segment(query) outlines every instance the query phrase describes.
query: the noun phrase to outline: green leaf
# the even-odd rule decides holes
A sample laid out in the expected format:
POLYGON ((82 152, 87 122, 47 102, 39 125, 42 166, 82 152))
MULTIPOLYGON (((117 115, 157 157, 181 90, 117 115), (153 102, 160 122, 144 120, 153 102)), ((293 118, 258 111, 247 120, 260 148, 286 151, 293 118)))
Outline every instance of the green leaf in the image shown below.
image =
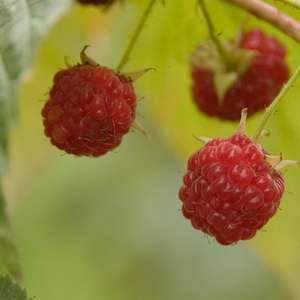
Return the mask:
POLYGON ((0 93, 0 170, 2 173, 5 163, 5 155, 7 151, 7 136, 13 116, 15 113, 15 97, 17 85, 22 76, 32 63, 33 54, 39 40, 47 31, 57 18, 62 13, 69 7, 71 0, 62 0, 58 1, 54 0, 0 0, 0 93))
MULTIPOLYGON (((5 168, 7 158, 8 138, 9 129, 15 114, 15 98, 17 86, 25 71, 30 67, 37 44, 41 38, 55 21, 59 15, 67 9, 70 3, 70 0, 11 0, 0 0, 0 175, 2 175, 5 168)), ((5 200, 2 191, 2 183, 0 183, 1 187, 0 196, 0 270, 4 269, 18 281, 21 277, 21 273, 18 262, 17 252, 5 211, 5 200)), ((26 299, 25 297, 17 296, 13 297, 14 294, 6 299, 26 299)), ((9 293, 10 289, 5 289, 0 287, 0 291, 9 293)), ((0 300, 4 299, 0 292, 0 300)))
POLYGON ((14 239, 6 213, 5 201, 2 188, 2 184, 0 187, 0 273, 4 273, 4 272, 8 273, 19 283, 22 279, 22 274, 21 267, 19 263, 18 253, 17 250, 14 239))
POLYGON ((26 291, 13 282, 8 276, 3 277, 2 275, 0 278, 0 299, 3 300, 30 300, 27 296, 26 291))

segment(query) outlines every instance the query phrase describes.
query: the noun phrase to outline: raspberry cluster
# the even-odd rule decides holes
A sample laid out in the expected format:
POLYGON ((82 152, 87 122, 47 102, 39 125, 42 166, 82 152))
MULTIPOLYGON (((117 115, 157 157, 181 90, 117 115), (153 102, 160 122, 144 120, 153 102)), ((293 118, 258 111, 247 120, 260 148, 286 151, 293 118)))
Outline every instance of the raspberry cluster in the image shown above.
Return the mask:
POLYGON ((262 147, 252 142, 246 135, 238 133, 227 139, 214 139, 209 142, 201 149, 192 155, 188 161, 187 172, 183 179, 184 183, 180 190, 179 195, 182 202, 182 211, 185 218, 189 219, 193 227, 209 235, 214 236, 219 243, 225 245, 233 244, 241 240, 249 240, 256 234, 257 230, 261 229, 276 212, 279 206, 284 190, 284 181, 280 173, 272 168, 270 164, 265 160, 265 152, 262 147))
POLYGON ((193 78, 192 92, 194 101, 199 109, 203 112, 211 116, 216 116, 222 119, 233 120, 238 120, 242 109, 247 107, 249 116, 266 107, 273 101, 289 77, 289 70, 285 60, 286 51, 284 46, 276 39, 267 35, 262 31, 258 29, 254 29, 250 31, 243 33, 239 43, 239 48, 253 52, 254 56, 247 68, 226 91, 222 99, 219 98, 214 80, 216 75, 214 71, 197 64, 193 64, 192 69, 192 80, 193 78))
POLYGON ((79 65, 58 72, 54 78, 54 84, 50 92, 50 97, 43 109, 42 114, 44 121, 45 133, 50 139, 52 144, 69 153, 77 155, 94 156, 100 156, 117 147, 121 142, 123 137, 130 129, 135 119, 136 97, 132 82, 127 78, 106 67, 98 67, 87 65, 79 65))

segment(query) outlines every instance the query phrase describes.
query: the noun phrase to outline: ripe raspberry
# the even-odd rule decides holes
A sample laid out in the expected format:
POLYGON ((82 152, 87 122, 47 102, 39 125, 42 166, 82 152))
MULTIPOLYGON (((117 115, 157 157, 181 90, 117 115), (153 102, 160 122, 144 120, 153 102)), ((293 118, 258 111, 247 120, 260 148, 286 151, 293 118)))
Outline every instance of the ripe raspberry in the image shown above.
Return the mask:
POLYGON ((99 5, 110 5, 114 3, 116 1, 114 0, 77 0, 79 3, 84 4, 99 5))
MULTIPOLYGON (((248 115, 252 115, 256 112, 265 108, 273 101, 289 77, 289 72, 288 67, 284 60, 286 53, 285 47, 278 41, 274 38, 267 35, 259 29, 255 29, 248 32, 243 33, 239 41, 238 45, 231 45, 226 48, 228 55, 232 60, 229 65, 224 65, 224 61, 220 61, 220 57, 207 57, 207 53, 203 58, 203 53, 199 54, 204 49, 200 48, 194 53, 192 67, 192 77, 193 81, 192 90, 193 97, 196 104, 199 109, 208 115, 230 120, 239 120, 240 112, 243 108, 248 108, 248 115)), ((212 51, 211 55, 216 56, 212 51)))
POLYGON ((135 119, 136 101, 136 97, 132 82, 128 77, 123 76, 108 68, 89 64, 87 63, 74 66, 58 72, 54 78, 54 84, 50 92, 50 96, 42 111, 42 115, 44 119, 45 134, 51 139, 51 143, 59 148, 69 153, 77 155, 94 156, 100 156, 117 147, 121 142, 123 137, 130 129, 135 119))
POLYGON ((79 3, 84 4, 102 5, 106 5, 111 4, 116 0, 77 0, 79 3))
POLYGON ((187 167, 187 172, 183 179, 183 185, 180 190, 179 195, 182 202, 182 211, 185 218, 189 219, 194 228, 215 237, 220 244, 227 245, 243 240, 251 239, 256 234, 257 230, 261 229, 276 212, 279 206, 284 190, 284 180, 279 171, 269 163, 265 150, 258 144, 253 143, 245 134, 239 132, 226 139, 214 139, 208 142, 205 146, 190 157, 187 167))

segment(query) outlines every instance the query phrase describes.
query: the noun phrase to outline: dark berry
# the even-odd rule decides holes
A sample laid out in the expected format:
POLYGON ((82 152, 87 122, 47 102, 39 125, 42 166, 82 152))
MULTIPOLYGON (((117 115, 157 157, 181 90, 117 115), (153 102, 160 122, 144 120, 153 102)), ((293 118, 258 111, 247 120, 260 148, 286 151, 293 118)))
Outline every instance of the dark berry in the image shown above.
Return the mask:
MULTIPOLYGON (((230 84, 220 96, 216 82, 217 78, 221 85, 226 82, 226 77, 216 76, 220 69, 223 73, 223 69, 227 66, 219 66, 224 62, 218 62, 214 65, 211 61, 212 68, 208 67, 206 63, 200 60, 196 57, 193 61, 192 66, 192 77, 193 81, 192 90, 193 98, 198 108, 203 112, 209 115, 229 120, 238 120, 240 116, 240 111, 244 108, 248 108, 248 116, 266 108, 275 98, 289 77, 289 70, 285 60, 286 51, 284 46, 276 39, 267 35, 259 29, 254 30, 243 33, 237 46, 229 48, 228 55, 232 56, 239 51, 246 51, 252 56, 246 68, 238 71, 234 68, 239 68, 241 65, 240 61, 241 55, 237 55, 237 59, 225 73, 228 78, 234 78, 230 84)), ((202 60, 208 58, 204 57, 202 60)))
POLYGON ((60 71, 55 75, 53 87, 51 89, 49 98, 42 111, 44 122, 45 133, 50 139, 52 144, 69 153, 77 155, 94 156, 100 156, 117 147, 121 142, 123 137, 130 129, 135 119, 136 97, 134 89, 131 81, 125 77, 106 67, 84 64, 68 68, 60 71))
POLYGON ((215 139, 209 142, 201 149, 192 155, 188 161, 187 172, 183 179, 183 185, 180 190, 179 195, 182 202, 182 211, 185 218, 189 219, 193 227, 215 238, 220 244, 227 245, 243 240, 251 239, 256 234, 257 230, 261 229, 276 212, 279 206, 284 190, 284 180, 280 173, 273 168, 265 159, 265 152, 260 145, 253 143, 246 135, 238 133, 227 139, 215 139))
POLYGON ((116 0, 76 0, 80 3, 83 4, 98 5, 109 5, 113 4, 116 0))

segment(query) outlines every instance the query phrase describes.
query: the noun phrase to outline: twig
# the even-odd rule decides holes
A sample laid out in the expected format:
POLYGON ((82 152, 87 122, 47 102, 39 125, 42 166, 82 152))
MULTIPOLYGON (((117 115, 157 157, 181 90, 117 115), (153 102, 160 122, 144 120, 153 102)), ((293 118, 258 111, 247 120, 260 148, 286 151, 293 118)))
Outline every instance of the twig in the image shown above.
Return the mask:
POLYGON ((300 24, 299 22, 270 4, 266 3, 261 0, 222 0, 228 2, 239 7, 248 11, 255 16, 264 20, 270 23, 279 29, 298 42, 300 42, 300 24))

